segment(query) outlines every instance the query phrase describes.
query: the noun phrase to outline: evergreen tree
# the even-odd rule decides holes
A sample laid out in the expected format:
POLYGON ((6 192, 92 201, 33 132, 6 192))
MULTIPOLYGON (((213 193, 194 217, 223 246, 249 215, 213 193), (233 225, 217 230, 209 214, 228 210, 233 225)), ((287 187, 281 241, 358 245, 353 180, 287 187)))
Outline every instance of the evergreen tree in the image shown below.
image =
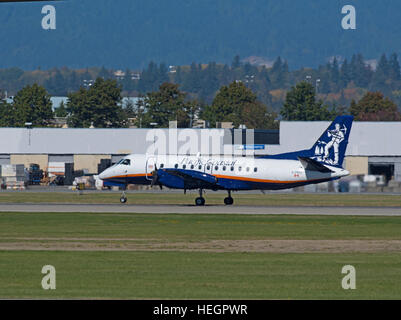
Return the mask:
POLYGON ((358 87, 362 88, 366 88, 369 84, 371 79, 372 73, 370 66, 366 65, 366 64, 362 55, 361 54, 357 54, 352 56, 352 59, 350 65, 350 70, 351 80, 354 81, 355 85, 358 87))
POLYGON ((79 77, 76 71, 72 70, 69 75, 68 75, 66 80, 68 89, 66 93, 68 94, 68 93, 73 91, 77 91, 81 85, 79 77))
POLYGON ((271 87, 271 82, 266 67, 263 66, 260 72, 257 72, 255 77, 254 82, 250 83, 249 87, 253 92, 257 93, 257 97, 259 101, 266 105, 271 106, 272 104, 272 97, 270 93, 271 87))
POLYGON ((351 81, 351 73, 349 64, 347 59, 345 59, 340 69, 340 75, 341 87, 345 88, 351 81))
POLYGON ((118 85, 116 80, 105 80, 102 78, 97 78, 94 84, 88 89, 82 88, 78 91, 68 95, 67 110, 69 114, 68 119, 68 123, 70 127, 89 127, 92 125, 97 128, 114 127, 125 127, 127 122, 121 104, 121 87, 118 85))
POLYGON ((176 72, 174 76, 174 83, 178 84, 182 86, 183 86, 183 72, 181 67, 179 66, 176 67, 176 72))
POLYGON ((396 53, 394 53, 390 56, 389 61, 389 76, 391 80, 395 81, 399 81, 401 80, 400 69, 400 65, 398 59, 398 57, 396 53))
POLYGON ((14 125, 20 127, 24 126, 26 122, 31 122, 33 126, 39 127, 48 126, 53 118, 52 104, 50 98, 50 96, 45 89, 37 84, 33 84, 32 86, 27 86, 20 90, 16 95, 13 102, 14 125))
POLYGON ((201 89, 199 93, 199 98, 205 101, 211 101, 215 95, 219 88, 218 70, 215 62, 210 62, 206 68, 201 72, 201 89))
POLYGON ((240 67, 241 65, 240 56, 238 55, 236 55, 233 60, 232 63, 231 67, 232 69, 236 69, 240 67))
POLYGON ((103 65, 99 72, 97 76, 97 78, 103 78, 104 80, 111 79, 112 77, 111 71, 107 70, 103 65))
POLYGON ((0 97, 0 127, 11 127, 15 126, 14 115, 14 111, 12 105, 8 103, 0 97))
POLYGON ((69 114, 68 113, 63 101, 61 101, 60 106, 55 109, 55 113, 54 111, 56 117, 65 117, 69 114))
POLYGON ((388 79, 390 70, 388 61, 385 54, 383 54, 380 59, 377 66, 376 70, 372 77, 372 80, 369 86, 370 90, 379 90, 384 91, 386 86, 386 80, 388 79))
POLYGON ((122 86, 124 91, 130 92, 133 90, 134 86, 133 80, 132 79, 132 75, 130 69, 127 68, 125 72, 125 75, 123 80, 122 81, 122 86))
POLYGON ((67 89, 67 84, 65 79, 61 73, 59 69, 55 69, 54 75, 53 75, 48 79, 47 79, 45 83, 45 87, 49 93, 53 96, 64 96, 67 94, 66 87, 67 89))
POLYGON ((182 88, 183 91, 190 92, 199 93, 202 87, 201 84, 201 70, 195 62, 193 62, 190 67, 189 71, 184 78, 184 80, 182 88))
POLYGON ((143 70, 138 86, 139 91, 142 92, 154 91, 158 90, 159 86, 168 79, 167 74, 167 68, 163 63, 159 69, 157 64, 152 61, 148 65, 147 69, 143 70))
POLYGON ((269 75, 272 82, 273 88, 285 88, 287 85, 289 69, 286 61, 282 61, 281 57, 278 57, 276 61, 274 63, 270 71, 269 75))
POLYGON ((176 120, 178 127, 189 127, 190 118, 187 111, 187 105, 185 101, 185 94, 179 90, 179 86, 177 84, 167 83, 163 83, 160 87, 158 91, 148 93, 145 97, 144 104, 146 107, 146 113, 147 117, 143 120, 142 125, 149 127, 151 122, 157 123, 156 127, 164 128, 169 127, 169 121, 173 121, 176 120))
POLYGON ((206 107, 202 115, 205 119, 210 122, 212 126, 217 122, 233 122, 234 127, 237 127, 241 124, 247 124, 251 127, 265 123, 267 111, 266 106, 259 102, 255 94, 241 82, 233 82, 228 86, 222 86, 213 101, 212 105, 206 107))
POLYGON ((219 76, 219 87, 223 86, 221 85, 226 85, 230 83, 236 79, 233 78, 233 74, 231 70, 227 64, 225 64, 222 69, 219 76))
POLYGON ((340 71, 338 61, 336 57, 335 57, 332 62, 330 66, 330 81, 332 84, 332 86, 331 87, 334 92, 337 92, 339 90, 340 86, 340 71))
POLYGON ((315 88, 309 83, 305 81, 299 83, 288 92, 286 98, 284 105, 281 111, 281 116, 282 114, 284 120, 295 121, 309 121, 330 120, 333 118, 333 114, 326 105, 323 105, 322 101, 316 101, 315 94, 315 88))
POLYGON ((163 63, 161 63, 158 71, 159 75, 157 81, 158 82, 157 85, 160 86, 160 84, 167 82, 169 82, 168 70, 167 66, 163 63))

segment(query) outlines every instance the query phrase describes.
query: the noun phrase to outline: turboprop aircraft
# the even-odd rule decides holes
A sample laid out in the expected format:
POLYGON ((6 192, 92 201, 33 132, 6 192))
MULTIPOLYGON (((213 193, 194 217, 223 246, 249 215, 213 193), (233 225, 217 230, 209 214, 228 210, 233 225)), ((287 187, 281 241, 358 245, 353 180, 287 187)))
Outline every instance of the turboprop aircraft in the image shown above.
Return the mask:
MULTIPOLYGON (((276 190, 285 189, 335 180, 346 176, 350 173, 342 167, 353 120, 353 116, 338 116, 310 149, 274 155, 255 157, 218 156, 214 157, 175 155, 150 155, 132 154, 127 156, 111 167, 102 172, 99 176, 106 186, 120 186, 124 190, 128 184, 157 185, 161 188, 166 187, 176 189, 191 190, 195 189, 199 190, 199 196, 195 200, 195 204, 199 206, 205 205, 203 191, 207 189, 215 191, 220 190, 226 190, 229 194, 224 200, 225 205, 232 205, 234 201, 230 192, 245 190, 276 190)), ((124 191, 119 202, 126 203, 127 199, 124 191)))

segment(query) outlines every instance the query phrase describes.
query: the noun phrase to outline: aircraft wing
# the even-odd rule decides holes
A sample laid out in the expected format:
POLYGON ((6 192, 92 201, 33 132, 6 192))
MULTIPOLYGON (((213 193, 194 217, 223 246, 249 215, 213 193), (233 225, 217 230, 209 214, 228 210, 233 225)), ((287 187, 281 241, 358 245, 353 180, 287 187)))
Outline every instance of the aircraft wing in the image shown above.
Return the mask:
POLYGON ((298 158, 303 166, 304 166, 305 170, 312 171, 316 171, 324 173, 327 173, 334 172, 321 163, 311 158, 307 157, 298 157, 298 158))
POLYGON ((159 169, 157 172, 157 176, 158 182, 168 187, 173 188, 181 188, 186 189, 208 187, 215 186, 217 183, 217 178, 212 175, 205 173, 192 170, 178 169, 159 169))

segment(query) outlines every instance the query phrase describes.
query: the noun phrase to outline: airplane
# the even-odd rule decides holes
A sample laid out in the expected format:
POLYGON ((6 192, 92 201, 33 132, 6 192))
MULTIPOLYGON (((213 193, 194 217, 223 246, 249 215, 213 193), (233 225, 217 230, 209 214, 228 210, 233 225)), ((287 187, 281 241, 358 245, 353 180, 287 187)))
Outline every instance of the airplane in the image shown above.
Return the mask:
POLYGON ((279 190, 336 180, 349 175, 349 171, 343 169, 343 163, 353 120, 352 116, 338 116, 310 149, 274 155, 247 157, 221 156, 212 156, 206 157, 199 154, 195 156, 181 155, 158 155, 132 154, 125 157, 114 165, 108 168, 99 175, 105 186, 118 186, 122 188, 123 192, 120 199, 121 204, 127 202, 125 191, 128 184, 155 185, 161 188, 166 187, 173 189, 193 190, 199 190, 199 196, 194 200, 197 206, 205 206, 204 190, 224 190, 228 192, 228 196, 224 200, 224 205, 231 205, 235 202, 230 194, 235 191, 256 190, 279 190))

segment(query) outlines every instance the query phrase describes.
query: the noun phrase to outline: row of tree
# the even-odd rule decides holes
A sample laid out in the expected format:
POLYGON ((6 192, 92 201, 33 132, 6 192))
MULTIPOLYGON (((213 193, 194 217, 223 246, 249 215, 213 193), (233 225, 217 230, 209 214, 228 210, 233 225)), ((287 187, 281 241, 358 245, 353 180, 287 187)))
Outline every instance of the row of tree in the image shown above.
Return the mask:
POLYGON ((343 107, 329 106, 316 98, 316 90, 309 82, 300 82, 287 93, 285 102, 280 113, 284 120, 295 121, 309 121, 332 120, 338 115, 347 114, 353 115, 357 121, 401 121, 401 115, 396 104, 380 92, 367 92, 358 102, 352 100, 350 106, 346 108, 343 107))
MULTIPOLYGON (((256 94, 241 81, 234 81, 228 85, 221 87, 210 105, 201 103, 180 89, 178 84, 166 82, 160 85, 157 90, 149 92, 134 103, 129 100, 122 104, 122 89, 116 80, 105 80, 99 77, 90 88, 82 88, 69 94, 67 105, 62 104, 53 111, 49 93, 43 87, 36 84, 25 87, 17 93, 12 103, 7 103, 4 99, 0 99, 0 126, 17 127, 22 127, 28 122, 37 127, 54 126, 54 117, 66 117, 69 127, 88 127, 93 126, 98 128, 119 127, 128 127, 131 120, 139 127, 168 127, 170 121, 177 121, 178 127, 185 128, 193 126, 195 120, 200 119, 206 120, 211 127, 215 127, 217 122, 232 122, 234 127, 244 125, 248 128, 267 129, 273 129, 278 127, 278 115, 257 98, 256 94)), ((353 100, 347 108, 328 105, 316 97, 316 88, 307 81, 302 81, 287 92, 285 102, 280 111, 280 118, 284 120, 312 121, 321 120, 331 120, 337 115, 350 113, 355 116, 356 120, 365 121, 400 121, 401 117, 396 104, 379 92, 368 92, 357 102, 353 100)))
POLYGON ((39 127, 54 126, 54 117, 67 117, 68 123, 70 127, 89 127, 92 125, 96 127, 123 127, 128 125, 127 120, 128 116, 121 104, 121 89, 115 80, 105 80, 102 78, 98 78, 91 88, 86 89, 82 87, 77 91, 69 94, 67 105, 62 104, 54 111, 52 107, 51 97, 45 88, 36 84, 26 86, 16 94, 12 102, 8 103, 4 99, 0 101, 0 126, 15 127, 23 127, 27 123, 32 123, 32 126, 39 127))
POLYGON ((258 100, 278 113, 283 104, 288 90, 299 82, 306 80, 316 87, 317 94, 325 103, 345 107, 349 105, 353 99, 359 100, 367 91, 379 91, 400 105, 401 101, 401 81, 400 66, 397 54, 393 53, 388 58, 384 53, 375 65, 374 61, 366 61, 361 54, 355 54, 349 59, 333 59, 329 62, 315 69, 305 68, 291 71, 286 61, 278 57, 270 67, 253 65, 247 62, 242 62, 239 56, 235 56, 230 66, 212 62, 205 64, 192 63, 188 66, 178 66, 171 69, 165 64, 157 64, 152 62, 142 71, 125 70, 123 75, 116 76, 113 71, 105 68, 90 68, 79 70, 74 70, 64 67, 59 69, 26 71, 16 68, 0 70, 0 87, 10 95, 14 94, 28 84, 39 83, 53 96, 66 96, 70 93, 78 91, 81 86, 89 87, 91 81, 100 77, 107 80, 116 79, 125 96, 137 96, 157 91, 161 84, 168 82, 178 84, 187 97, 211 105, 221 87, 226 86, 235 81, 241 81, 254 92, 258 100))

